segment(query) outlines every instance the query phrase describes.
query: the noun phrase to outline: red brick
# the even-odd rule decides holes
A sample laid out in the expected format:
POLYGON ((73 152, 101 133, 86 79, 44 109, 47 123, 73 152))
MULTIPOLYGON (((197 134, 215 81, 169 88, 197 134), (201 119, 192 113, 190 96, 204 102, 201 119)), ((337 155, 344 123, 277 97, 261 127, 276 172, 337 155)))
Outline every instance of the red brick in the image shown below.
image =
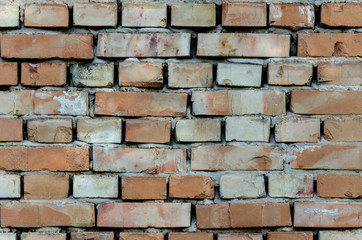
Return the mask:
POLYGON ((69 25, 69 15, 68 6, 65 4, 25 4, 24 16, 25 16, 24 26, 27 27, 62 27, 67 28, 69 25))
POLYGON ((10 147, 0 147, 0 170, 13 171, 85 171, 89 170, 89 164, 88 147, 66 146, 40 147, 30 147, 12 146, 10 147))
POLYGON ((114 240, 114 233, 112 232, 71 232, 71 239, 74 240, 114 240))
POLYGON ((23 123, 22 119, 6 118, 0 118, 0 142, 19 142, 23 141, 23 123))
POLYGON ((230 212, 231 226, 234 228, 265 227, 272 227, 291 226, 292 224, 289 203, 283 203, 268 202, 264 203, 240 203, 230 204, 230 212))
POLYGON ((154 120, 132 119, 128 119, 126 122, 126 133, 125 140, 126 142, 149 143, 160 143, 169 144, 171 137, 171 121, 167 120, 154 120))
POLYGON ((41 115, 88 115, 88 92, 72 91, 36 91, 34 99, 34 113, 41 115))
POLYGON ((116 27, 118 23, 118 8, 117 3, 107 2, 93 2, 87 3, 75 2, 73 10, 73 21, 75 26, 80 26, 103 27, 116 27))
POLYGON ((66 233, 55 233, 37 232, 29 232, 27 233, 22 233, 21 236, 21 240, 66 240, 67 238, 66 233))
POLYGON ((119 65, 119 85, 122 86, 138 87, 157 88, 162 88, 163 84, 163 68, 161 63, 149 62, 120 62, 119 65))
POLYGON ((362 227, 361 217, 362 207, 362 203, 347 203, 325 202, 296 202, 294 205, 294 226, 297 227, 322 228, 355 228, 362 227))
POLYGON ((67 68, 65 63, 41 63, 37 64, 25 63, 21 63, 21 84, 25 86, 62 86, 66 84, 67 80, 67 68))
POLYGON ((271 4, 269 10, 269 23, 271 26, 286 27, 291 27, 292 29, 307 28, 314 28, 314 24, 315 18, 314 9, 313 5, 295 4, 271 4))
POLYGON ((269 34, 237 33, 198 33, 197 56, 204 57, 279 57, 289 57, 290 43, 290 35, 269 34))
POLYGON ((259 233, 249 233, 231 234, 220 234, 219 232, 218 236, 218 240, 263 240, 263 234, 259 233))
POLYGON ((187 93, 154 93, 149 92, 145 93, 141 92, 109 92, 97 91, 95 98, 95 115, 134 116, 142 117, 145 116, 174 117, 186 117, 187 97, 187 93))
POLYGON ((24 200, 52 200, 67 199, 69 192, 69 175, 24 175, 24 200))
POLYGON ((144 33, 140 34, 124 33, 103 33, 98 35, 98 46, 97 57, 111 57, 113 58, 118 57, 122 58, 129 57, 189 57, 190 53, 191 35, 188 33, 144 33))
POLYGON ((5 85, 11 86, 12 85, 17 85, 18 83, 18 64, 14 62, 0 62, 0 86, 5 85))
POLYGON ((362 170, 362 146, 358 145, 322 145, 320 146, 307 146, 299 148, 296 148, 293 152, 291 157, 294 159, 291 163, 291 168, 304 169, 324 169, 347 170, 362 170))
POLYGON ((70 204, 66 204, 42 203, 20 202, 19 203, 9 204, 3 204, 1 207, 1 227, 18 227, 22 228, 41 227, 51 227, 55 226, 59 227, 63 226, 84 227, 90 227, 95 226, 95 216, 94 205, 86 203, 70 204))
POLYGON ((326 118, 324 121, 324 138, 329 141, 336 142, 345 142, 358 141, 362 141, 362 117, 345 117, 341 118, 326 118))
POLYGON ((34 91, 28 90, 22 90, 18 91, 0 91, 0 114, 11 115, 27 115, 32 113, 33 111, 33 107, 34 91))
POLYGON ((136 176, 122 176, 122 199, 142 200, 159 199, 167 199, 167 191, 166 187, 167 183, 166 181, 166 177, 158 177, 136 176))
POLYGON ((292 112, 298 114, 313 115, 311 114, 320 115, 351 115, 362 114, 362 90, 291 90, 291 97, 290 106, 292 112))
POLYGON ((170 176, 169 181, 169 198, 180 198, 203 199, 214 199, 214 186, 213 182, 211 178, 207 176, 170 176))
POLYGON ((321 24, 323 25, 335 27, 362 27, 362 17, 361 13, 362 9, 362 3, 323 3, 321 7, 321 24))
POLYGON ((229 210, 229 204, 223 203, 218 203, 220 204, 202 205, 196 205, 196 213, 197 227, 200 229, 221 229, 230 228, 231 226, 229 210))
POLYGON ((362 56, 362 48, 360 47, 360 43, 362 40, 362 33, 304 33, 300 33, 298 36, 298 57, 329 57, 334 56, 353 57, 362 56))
POLYGON ((119 235, 119 240, 164 240, 164 235, 161 233, 147 233, 129 232, 120 232, 119 235))
POLYGON ((362 62, 318 62, 318 84, 323 85, 351 86, 362 86, 362 62))
POLYGON ((186 172, 186 151, 181 149, 153 149, 127 148, 105 147, 107 148, 99 147, 93 147, 93 168, 95 171, 110 172, 143 172, 152 174, 157 173, 182 173, 186 172))
POLYGON ((283 169, 283 152, 279 147, 271 146, 261 146, 250 145, 246 146, 221 146, 199 147, 191 148, 191 169, 194 171, 204 170, 209 171, 220 171, 243 170, 279 170, 283 169))
POLYGON ((190 225, 191 203, 104 203, 98 206, 97 226, 100 227, 134 228, 146 228, 150 227, 161 228, 170 228, 189 227, 190 225))
POLYGON ((193 232, 183 233, 185 232, 172 232, 168 234, 168 240, 213 240, 213 233, 209 233, 193 232))
POLYGON ((345 174, 319 174, 317 177, 317 191, 319 197, 328 198, 358 198, 362 196, 362 175, 360 174, 349 175, 345 174))
POLYGON ((3 34, 1 37, 1 56, 4 58, 36 59, 47 59, 51 58, 72 59, 93 59, 93 35, 89 34, 13 34, 3 34))
POLYGON ((241 3, 235 2, 237 3, 223 3, 222 8, 222 26, 241 27, 267 27, 267 7, 265 3, 241 3))
POLYGON ((313 233, 311 232, 269 232, 268 235, 268 240, 313 240, 313 233))

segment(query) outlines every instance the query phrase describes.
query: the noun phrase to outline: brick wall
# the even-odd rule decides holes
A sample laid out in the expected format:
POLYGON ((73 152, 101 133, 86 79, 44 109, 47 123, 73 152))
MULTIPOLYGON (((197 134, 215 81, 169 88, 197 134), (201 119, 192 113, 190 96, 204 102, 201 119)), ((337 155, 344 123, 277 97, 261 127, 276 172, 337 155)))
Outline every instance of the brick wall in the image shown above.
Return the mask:
POLYGON ((142 2, 138 1, 20 1, 0 0, 0 240, 233 240, 358 240, 362 239, 362 66, 362 3, 358 0, 345 3, 306 0, 268 1, 212 1, 182 4, 175 0, 142 2))

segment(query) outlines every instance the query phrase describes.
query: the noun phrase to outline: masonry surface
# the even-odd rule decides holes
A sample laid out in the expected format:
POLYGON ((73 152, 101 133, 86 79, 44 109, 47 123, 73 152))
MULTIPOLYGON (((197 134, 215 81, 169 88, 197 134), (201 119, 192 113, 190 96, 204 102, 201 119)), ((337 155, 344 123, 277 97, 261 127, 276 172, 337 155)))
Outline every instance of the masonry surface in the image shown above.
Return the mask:
POLYGON ((362 240, 362 41, 362 1, 333 2, 305 0, 250 1, 120 1, 54 0, 38 1, 0 0, 0 240, 269 240, 362 240))

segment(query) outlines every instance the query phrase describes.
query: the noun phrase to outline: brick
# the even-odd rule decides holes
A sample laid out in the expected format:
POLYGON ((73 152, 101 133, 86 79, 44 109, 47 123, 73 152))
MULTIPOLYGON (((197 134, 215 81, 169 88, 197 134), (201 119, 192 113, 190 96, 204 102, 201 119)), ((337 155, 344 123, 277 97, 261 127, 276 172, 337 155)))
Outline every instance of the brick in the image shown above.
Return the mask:
POLYGON ((1 37, 1 57, 6 58, 33 59, 48 59, 52 58, 69 59, 93 59, 93 35, 89 34, 61 34, 63 35, 55 34, 3 34, 1 37))
POLYGON ((361 146, 357 145, 322 145, 320 146, 308 146, 294 149, 291 156, 294 160, 290 163, 292 168, 301 169, 324 169, 347 170, 362 170, 362 155, 361 146))
POLYGON ((33 112, 33 107, 34 91, 28 90, 21 90, 19 91, 1 91, 0 94, 0 102, 2 103, 0 106, 0 114, 9 115, 27 115, 33 112))
POLYGON ((353 203, 319 202, 296 202, 294 205, 294 226, 297 227, 322 228, 357 228, 362 226, 360 219, 362 208, 362 203, 353 203))
POLYGON ((27 126, 27 131, 28 139, 33 142, 52 143, 56 142, 61 143, 67 143, 72 142, 73 138, 72 133, 72 119, 34 119, 28 121, 27 126))
POLYGON ((8 118, 0 118, 0 142, 19 142, 23 141, 23 123, 22 119, 8 118))
POLYGON ((280 148, 273 146, 261 146, 250 145, 246 146, 222 146, 200 147, 191 148, 191 170, 196 171, 204 170, 211 171, 219 171, 242 170, 279 170, 283 169, 283 162, 282 151, 280 148))
POLYGON ((257 198, 266 197, 265 187, 264 180, 264 175, 240 174, 226 174, 221 176, 220 181, 219 190, 220 188, 220 194, 221 198, 225 199, 244 198, 257 198))
POLYGON ((362 62, 318 62, 318 84, 323 85, 351 86, 362 86, 362 62))
POLYGON ((114 84, 114 63, 107 64, 103 64, 99 63, 97 64, 77 64, 72 66, 70 70, 72 77, 72 85, 79 87, 112 87, 114 84))
POLYGON ((324 121, 324 138, 329 141, 336 142, 340 141, 344 142, 357 141, 362 141, 362 118, 360 117, 345 117, 341 118, 326 118, 324 121))
MULTIPOLYGON (((0 190, 0 198, 20 198, 21 196, 21 179, 20 175, 15 175, 3 174, 1 175, 0 176, 0 183, 1 181, 0 190)), ((1 240, 1 236, 0 238, 1 240)))
POLYGON ((88 92, 72 91, 36 91, 34 98, 34 113, 41 115, 88 115, 88 92))
POLYGON ((319 174, 317 177, 317 192, 319 197, 328 198, 358 198, 362 196, 362 174, 353 174, 355 175, 349 174, 319 174))
POLYGON ((197 56, 204 57, 275 57, 289 57, 290 41, 290 35, 266 34, 238 33, 198 33, 197 56))
POLYGON ((120 62, 119 65, 119 85, 122 86, 137 87, 158 88, 162 88, 163 84, 163 68, 161 63, 151 62, 120 62))
POLYGON ((24 200, 59 200, 68 198, 69 192, 69 175, 24 175, 24 200))
POLYGON ((0 62, 0 86, 6 85, 9 86, 17 85, 18 83, 18 64, 14 62, 0 62))
POLYGON ((131 3, 122 3, 122 26, 125 27, 167 27, 167 8, 166 4, 158 3, 135 3, 129 2, 131 3))
POLYGON ((91 227, 95 225, 95 216, 94 205, 88 203, 66 204, 45 203, 23 202, 16 203, 4 204, 1 207, 1 227, 8 227, 30 228, 35 227, 59 227, 63 226, 84 227, 91 227))
POLYGON ((28 63, 21 63, 21 84, 25 86, 64 86, 67 82, 67 68, 65 63, 55 62, 57 63, 40 63, 36 64, 28 63))
POLYGON ((169 197, 172 198, 198 199, 214 199, 214 186, 213 182, 211 178, 207 176, 170 176, 169 181, 169 197))
POLYGON ((17 240, 17 234, 15 233, 0 233, 0 240, 17 240))
POLYGON ((149 143, 160 143, 169 144, 171 139, 171 121, 167 120, 155 120, 131 119, 127 119, 126 124, 126 133, 125 140, 126 142, 149 143))
POLYGON ((235 115, 255 114, 272 115, 285 115, 286 111, 285 100, 285 93, 280 91, 268 90, 259 91, 255 90, 219 90, 217 91, 193 91, 191 100, 192 104, 192 110, 194 115, 220 115, 224 116, 235 115))
POLYGON ((287 118, 277 118, 275 125, 275 141, 278 142, 318 142, 320 139, 320 118, 293 118, 289 117, 287 118))
POLYGON ((161 228, 172 228, 189 227, 190 223, 191 203, 103 203, 98 206, 97 226, 102 227, 134 228, 146 228, 150 227, 161 228))
POLYGON ((321 115, 353 115, 362 113, 362 104, 360 104, 362 100, 362 91, 360 90, 296 90, 291 90, 291 109, 292 113, 310 115, 314 114, 321 115))
POLYGON ((98 35, 98 47, 97 56, 100 57, 116 58, 137 57, 189 57, 190 53, 191 35, 188 33, 144 33, 140 34, 122 33, 103 33, 98 35))
POLYGON ((289 203, 267 202, 263 203, 240 203, 230 204, 230 214, 231 224, 232 228, 239 228, 262 227, 273 227, 292 226, 291 216, 289 203))
POLYGON ((101 27, 116 27, 118 23, 118 8, 117 3, 104 3, 99 2, 95 3, 75 3, 73 11, 73 21, 75 26, 80 26, 101 27))
POLYGON ((302 174, 297 175, 293 174, 269 174, 269 196, 272 197, 295 198, 306 198, 313 197, 313 175, 306 174, 302 175, 302 174))
POLYGON ((77 140, 89 143, 122 143, 122 119, 114 118, 94 118, 92 119, 77 119, 77 140))
POLYGON ((225 137, 226 141, 258 141, 269 142, 270 132, 270 119, 263 117, 227 117, 225 121, 225 137))
POLYGON ((268 240, 313 240, 313 232, 269 232, 268 235, 268 240))
POLYGON ((328 26, 337 27, 362 27, 362 18, 361 14, 362 8, 362 3, 323 3, 321 7, 321 24, 328 26))
POLYGON ((182 173, 186 172, 186 151, 179 149, 145 149, 127 148, 105 147, 107 148, 99 147, 93 147, 93 170, 105 172, 134 172, 157 173, 182 173))
POLYGON ((333 56, 348 57, 353 57, 362 56, 362 49, 359 44, 362 40, 362 33, 356 33, 358 34, 350 33, 299 33, 298 36, 298 48, 297 46, 298 57, 329 57, 333 56))
POLYGON ((261 87, 262 73, 262 65, 246 64, 221 63, 220 63, 217 63, 217 84, 221 86, 226 86, 247 87, 261 87))
POLYGON ((85 171, 89 170, 89 164, 88 147, 66 146, 38 147, 32 147, 12 146, 6 147, 0 147, 0 170, 13 171, 85 171))
POLYGON ((74 175, 73 178, 73 194, 74 198, 118 198, 118 176, 94 175, 74 175))
POLYGON ((360 232, 353 232, 345 231, 347 232, 327 231, 319 231, 319 239, 322 240, 358 240, 362 238, 362 233, 360 232))
POLYGON ((290 85, 303 86, 310 85, 312 80, 313 74, 313 65, 310 63, 285 62, 284 62, 272 62, 268 64, 268 85, 290 85))
POLYGON ((200 229, 222 229, 229 228, 231 227, 229 209, 229 204, 223 203, 218 203, 220 204, 200 205, 196 205, 196 212, 197 228, 200 229))
POLYGON ((55 233, 37 232, 30 232, 26 233, 22 233, 21 236, 21 240, 66 240, 66 233, 55 233))
POLYGON ((213 240, 213 233, 192 232, 184 233, 186 232, 184 232, 172 232, 168 234, 168 239, 171 240, 213 240))
POLYGON ((219 233, 217 239, 220 240, 263 240, 263 235, 260 233, 248 233, 230 234, 223 234, 219 233))
POLYGON ((71 239, 74 240, 114 240, 114 233, 112 232, 71 232, 71 239))
POLYGON ((233 3, 222 3, 222 25, 232 27, 267 27, 267 5, 264 3, 246 3, 237 2, 233 3))
POLYGON ((163 199, 167 199, 167 181, 166 177, 159 177, 137 176, 122 176, 122 200, 146 200, 163 199))
POLYGON ((95 97, 95 115, 107 115, 141 117, 147 116, 170 117, 186 117, 187 99, 187 93, 166 93, 144 92, 109 92, 97 91, 95 97))
POLYGON ((168 88, 196 88, 200 87, 211 88, 213 87, 213 73, 212 64, 208 63, 168 63, 168 88))
POLYGON ((19 14, 20 16, 19 9, 19 5, 13 4, 11 5, 0 5, 0 28, 17 28, 20 26, 19 23, 19 14))
POLYGON ((176 124, 176 140, 179 142, 221 142, 221 120, 215 119, 186 119, 184 120, 178 120, 176 124))
POLYGON ((25 21, 24 22, 24 27, 32 27, 57 28, 55 27, 63 28, 67 28, 69 25, 69 12, 67 4, 25 4, 24 17, 25 21))
POLYGON ((295 4, 270 4, 269 13, 269 22, 270 26, 285 27, 289 27, 293 29, 306 28, 314 28, 315 17, 313 5, 295 4))
POLYGON ((119 240, 164 240, 164 235, 161 233, 147 233, 129 232, 120 232, 119 235, 119 240))
POLYGON ((214 4, 210 4, 204 3, 200 4, 188 3, 182 4, 184 3, 179 3, 171 6, 171 26, 178 27, 214 27, 216 24, 216 8, 214 4))

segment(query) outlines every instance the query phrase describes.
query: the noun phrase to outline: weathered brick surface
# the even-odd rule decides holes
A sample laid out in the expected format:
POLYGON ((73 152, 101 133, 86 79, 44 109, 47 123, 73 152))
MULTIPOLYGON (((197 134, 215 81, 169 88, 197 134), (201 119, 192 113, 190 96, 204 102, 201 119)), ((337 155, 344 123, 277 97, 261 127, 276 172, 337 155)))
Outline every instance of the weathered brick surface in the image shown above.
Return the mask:
POLYGON ((328 198, 357 198, 362 196, 362 175, 360 174, 319 174, 317 177, 317 192, 319 197, 328 198))
POLYGON ((362 27, 362 17, 360 13, 362 10, 362 4, 357 2, 358 3, 323 3, 321 7, 321 24, 328 26, 335 27, 362 27))
POLYGON ((268 240, 292 240, 290 239, 299 240, 313 240, 313 233, 311 232, 269 232, 268 235, 268 240))
POLYGON ((299 85, 303 86, 306 85, 310 85, 313 75, 313 65, 309 63, 295 63, 273 62, 268 64, 268 84, 273 85, 299 85))
POLYGON ((17 240, 17 236, 16 233, 0 233, 0 239, 3 240, 17 240))
POLYGON ((263 239, 263 235, 260 233, 239 233, 237 234, 218 234, 218 240, 261 240, 263 239))
POLYGON ((328 240, 343 239, 353 240, 357 240, 361 238, 362 237, 362 233, 360 232, 354 232, 348 231, 344 232, 330 231, 320 231, 319 234, 319 239, 322 240, 328 240))
POLYGON ((19 19, 20 17, 19 6, 15 4, 13 5, 7 5, 3 4, 5 5, 0 5, 0 28, 4 28, 8 27, 13 28, 19 27, 19 19))
POLYGON ((229 228, 231 227, 229 209, 229 204, 225 203, 218 203, 220 204, 200 205, 196 205, 196 211, 197 227, 200 229, 220 229, 229 228))
POLYGON ((275 133, 275 141, 278 142, 318 142, 320 139, 320 118, 276 118, 275 133))
POLYGON ((249 87, 260 87, 262 78, 262 65, 242 64, 237 64, 227 63, 229 64, 221 63, 217 63, 217 84, 223 86, 249 87))
POLYGON ((144 3, 122 3, 122 26, 127 27, 167 27, 167 8, 166 4, 158 3, 144 3))
POLYGON ((137 87, 160 88, 163 86, 163 68, 161 63, 149 62, 123 62, 119 64, 119 85, 122 86, 137 87))
POLYGON ((169 198, 202 199, 214 199, 214 186, 213 182, 211 178, 206 176, 171 176, 169 179, 169 198))
POLYGON ((90 175, 77 175, 73 177, 73 196, 76 198, 118 198, 118 176, 112 176, 90 175))
POLYGON ((163 199, 167 199, 167 179, 164 177, 157 177, 137 176, 139 177, 123 176, 122 179, 122 199, 135 200, 144 200, 163 199))
POLYGON ((271 4, 269 11, 269 23, 271 26, 284 27, 290 27, 294 29, 305 28, 313 28, 314 26, 315 18, 314 9, 313 5, 295 4, 271 4))
POLYGON ((188 120, 181 120, 176 123, 176 140, 179 142, 221 142, 221 121, 216 119, 207 119, 209 120, 201 119, 192 119, 188 120))
POLYGON ((21 240, 66 240, 66 233, 50 233, 34 232, 31 232, 27 233, 22 233, 21 236, 21 240))
POLYGON ((1 72, 0 79, 0 86, 5 85, 11 86, 12 85, 17 85, 18 83, 18 64, 14 62, 1 62, 0 65, 0 74, 1 72))
POLYGON ((318 83, 322 85, 327 85, 348 86, 362 86, 362 62, 320 62, 318 65, 318 83))
POLYGON ((213 240, 213 234, 211 233, 179 233, 173 232, 175 233, 169 233, 168 238, 170 240, 213 240))
POLYGON ((300 198, 308 198, 313 197, 313 175, 309 175, 301 174, 297 175, 289 174, 269 174, 269 195, 272 197, 300 198))
MULTIPOLYGON (((92 240, 90 239, 99 240, 115 240, 113 232, 71 232, 71 239, 74 240, 92 240)), ((122 240, 122 238, 119 239, 122 240)))
MULTIPOLYGON (((20 198, 21 196, 21 188, 20 190, 21 182, 21 177, 18 175, 13 175, 7 174, 5 175, 0 175, 0 183, 1 181, 0 190, 0 198, 5 198, 3 199, 10 198, 20 198)), ((1 240, 1 236, 0 238, 1 240)))
POLYGON ((264 175, 240 174, 226 174, 220 177, 220 194, 221 198, 225 199, 244 198, 260 198, 266 196, 264 180, 264 175))
POLYGON ((0 133, 1 131, 0 138, 0 142, 19 142, 23 141, 23 123, 22 119, 8 118, 0 118, 0 133))
POLYGON ((126 121, 126 132, 125 141, 128 142, 151 143, 160 143, 169 144, 171 136, 171 122, 168 120, 139 120, 131 119, 126 121))
POLYGON ((122 143, 122 120, 115 118, 100 118, 98 119, 77 119, 77 140, 89 143, 122 143))
POLYGON ((251 141, 255 141, 268 142, 270 135, 270 119, 262 117, 228 117, 225 121, 225 135, 226 141, 244 141, 248 142, 251 141))
POLYGON ((24 25, 27 27, 61 27, 65 28, 69 26, 69 12, 67 4, 26 4, 25 7, 24 17, 25 17, 24 25))
POLYGON ((67 82, 67 68, 65 63, 60 63, 41 63, 37 64, 27 63, 21 63, 21 84, 27 86, 64 86, 67 82))
POLYGON ((232 27, 266 27, 267 23, 267 5, 264 3, 239 3, 224 3, 222 6, 222 25, 232 27))
POLYGON ((67 199, 69 192, 69 175, 24 175, 24 199, 29 200, 54 200, 67 199))
POLYGON ((67 143, 72 142, 72 119, 34 119, 28 121, 27 125, 27 129, 28 139, 33 142, 48 143, 56 143, 54 142, 63 143, 67 143))
POLYGON ((84 65, 80 64, 81 65, 73 65, 70 70, 72 77, 72 83, 74 86, 97 87, 109 87, 113 86, 114 82, 114 64, 89 64, 84 65))
POLYGON ((326 118, 324 121, 324 138, 329 141, 336 142, 355 142, 362 141, 362 118, 360 117, 345 117, 341 118, 326 118))
POLYGON ((117 24, 118 18, 118 8, 116 3, 99 2, 85 3, 77 2, 74 4, 73 15, 73 21, 75 26, 80 26, 103 27, 116 27, 118 23, 117 24))
POLYGON ((169 88, 190 88, 205 87, 205 88, 213 86, 213 73, 212 64, 206 63, 168 63, 168 84, 169 88))
POLYGON ((2 103, 0 106, 0 114, 15 115, 27 115, 32 113, 34 108, 33 104, 34 96, 34 91, 28 90, 20 90, 18 91, 1 91, 0 94, 0 102, 2 103))
POLYGON ((161 233, 147 233, 129 232, 123 232, 119 233, 119 240, 164 240, 164 235, 161 233))
POLYGON ((178 4, 172 5, 171 10, 171 26, 178 27, 214 27, 216 24, 216 6, 213 4, 196 4, 192 3, 182 4, 178 4))

